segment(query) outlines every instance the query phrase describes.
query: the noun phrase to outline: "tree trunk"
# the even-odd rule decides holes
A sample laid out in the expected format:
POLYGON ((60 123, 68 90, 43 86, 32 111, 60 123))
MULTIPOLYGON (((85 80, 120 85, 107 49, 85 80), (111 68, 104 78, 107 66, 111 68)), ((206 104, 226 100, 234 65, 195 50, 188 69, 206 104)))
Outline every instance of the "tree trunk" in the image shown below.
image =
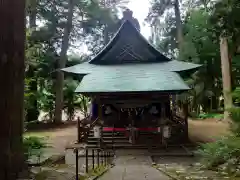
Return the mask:
MULTIPOLYGON (((183 47, 183 36, 182 27, 181 16, 180 7, 179 0, 174 0, 174 6, 175 18, 176 28, 177 32, 176 37, 179 53, 179 56, 181 59, 183 47)), ((176 104, 177 95, 173 95, 173 100, 172 98, 173 104, 176 104)))
POLYGON ((103 35, 104 33, 103 37, 104 35, 104 45, 107 45, 110 40, 109 39, 108 25, 105 25, 103 35))
POLYGON ((177 35, 176 35, 178 47, 179 52, 180 54, 183 49, 183 32, 182 27, 181 16, 180 7, 179 0, 174 0, 174 7, 175 17, 176 23, 177 35))
POLYGON ((36 27, 36 23, 37 9, 37 0, 30 0, 29 3, 30 3, 29 6, 29 26, 30 28, 34 28, 36 27))
POLYGON ((60 60, 58 62, 58 68, 59 70, 57 72, 56 87, 55 85, 56 91, 55 109, 55 113, 54 122, 56 123, 60 123, 62 120, 63 99, 63 94, 64 78, 64 74, 60 69, 64 68, 66 66, 67 58, 67 52, 69 45, 69 39, 72 28, 73 11, 74 5, 74 0, 69 0, 68 8, 68 12, 67 21, 64 31, 60 56, 60 60))
POLYGON ((24 161, 22 138, 23 130, 24 104, 24 75, 25 71, 24 60, 24 54, 25 50, 24 46, 25 40, 25 1, 17 0, 0 0, 0 19, 1 23, 0 34, 0 82, 1 86, 0 91, 0 103, 1 125, 0 136, 1 140, 0 157, 0 180, 15 180, 19 174, 23 169, 24 161))
POLYGON ((224 120, 228 120, 229 118, 229 114, 228 109, 232 107, 232 102, 231 85, 231 76, 229 59, 228 52, 228 42, 226 37, 220 37, 220 44, 221 60, 222 78, 223 86, 224 104, 224 120))
MULTIPOLYGON (((31 92, 30 102, 30 106, 26 111, 26 120, 27 122, 39 120, 38 119, 39 114, 37 97, 38 83, 37 78, 35 74, 36 69, 37 68, 30 64, 29 69, 26 74, 27 77, 31 79, 31 81, 29 85, 29 89, 31 92)), ((31 0, 29 6, 29 26, 33 33, 35 33, 34 32, 36 28, 36 24, 37 8, 37 0, 31 0)), ((31 37, 30 39, 30 43, 29 41, 30 47, 34 46, 34 41, 31 37)))

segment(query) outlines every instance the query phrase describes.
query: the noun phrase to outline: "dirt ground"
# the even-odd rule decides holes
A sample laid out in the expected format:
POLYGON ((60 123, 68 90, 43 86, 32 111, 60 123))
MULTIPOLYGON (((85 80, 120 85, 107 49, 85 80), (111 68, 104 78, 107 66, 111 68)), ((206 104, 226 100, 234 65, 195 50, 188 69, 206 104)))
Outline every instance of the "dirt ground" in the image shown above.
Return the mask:
MULTIPOLYGON (((205 120, 189 120, 189 135, 190 139, 194 142, 210 142, 215 140, 216 138, 226 134, 229 133, 228 128, 228 124, 214 119, 207 119, 205 120)), ((29 135, 38 136, 46 138, 46 140, 51 147, 46 150, 47 156, 57 155, 66 153, 65 152, 65 147, 71 143, 73 143, 77 138, 77 130, 76 126, 69 126, 71 127, 53 129, 46 131, 27 133, 29 135)))
POLYGON ((211 142, 215 140, 216 140, 216 138, 220 137, 229 133, 229 125, 227 122, 219 121, 215 119, 207 119, 205 120, 189 120, 189 136, 192 141, 199 142, 211 142))
POLYGON ((41 157, 41 161, 43 161, 49 158, 50 157, 57 155, 57 156, 61 155, 65 155, 65 147, 70 144, 77 140, 77 130, 76 126, 67 126, 69 127, 61 128, 63 127, 59 128, 49 129, 45 131, 29 132, 26 133, 25 136, 36 136, 44 139, 44 140, 48 145, 49 146, 45 151, 44 155, 41 157))

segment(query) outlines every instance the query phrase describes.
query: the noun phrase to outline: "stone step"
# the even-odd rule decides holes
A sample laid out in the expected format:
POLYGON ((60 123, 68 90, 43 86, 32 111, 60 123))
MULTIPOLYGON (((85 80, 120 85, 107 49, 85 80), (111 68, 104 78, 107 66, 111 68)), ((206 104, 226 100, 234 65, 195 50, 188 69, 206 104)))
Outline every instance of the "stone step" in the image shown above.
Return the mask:
MULTIPOLYGON (((113 149, 111 148, 116 149, 156 149, 161 147, 159 146, 150 146, 152 147, 147 146, 144 144, 133 145, 129 143, 117 143, 119 144, 114 144, 108 147, 109 149, 113 149)), ((88 144, 88 147, 91 148, 97 148, 98 146, 94 144, 88 144)))
MULTIPOLYGON (((103 136, 103 138, 102 136, 103 140, 112 140, 113 137, 115 139, 113 140, 118 140, 129 139, 125 136, 121 136, 117 137, 119 136, 115 137, 117 136, 111 137, 107 137, 103 136)), ((88 137, 88 140, 97 140, 97 138, 90 136, 92 137, 88 137)))
MULTIPOLYGON (((128 140, 117 140, 113 142, 111 141, 104 141, 105 144, 110 144, 115 143, 113 144, 124 143, 128 143, 128 140)), ((88 144, 98 144, 98 141, 90 140, 88 140, 88 144)))
MULTIPOLYGON (((103 132, 102 135, 105 136, 114 136, 112 135, 117 136, 125 136, 125 133, 121 132, 117 133, 116 131, 113 135, 111 132, 103 132)), ((95 134, 93 132, 89 132, 89 136, 93 136, 95 134)))

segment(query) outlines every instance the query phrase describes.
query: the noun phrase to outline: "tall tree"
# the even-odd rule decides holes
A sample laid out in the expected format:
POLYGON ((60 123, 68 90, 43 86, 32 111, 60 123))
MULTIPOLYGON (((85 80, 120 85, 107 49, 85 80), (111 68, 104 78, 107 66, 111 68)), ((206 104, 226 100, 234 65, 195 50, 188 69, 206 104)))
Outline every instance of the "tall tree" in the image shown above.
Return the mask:
POLYGON ((159 18, 163 16, 165 12, 169 11, 168 10, 173 8, 175 17, 175 22, 176 32, 175 36, 178 47, 179 52, 181 52, 183 49, 183 34, 181 17, 180 4, 179 0, 152 0, 152 5, 149 12, 147 19, 149 21, 150 21, 153 26, 153 27, 158 24, 159 18))
POLYGON ((231 81, 231 75, 229 58, 228 45, 228 41, 226 37, 221 36, 220 39, 220 44, 221 60, 222 76, 223 86, 224 104, 224 110, 225 108, 224 115, 224 120, 227 120, 229 117, 228 109, 232 107, 232 97, 231 90, 232 92, 231 81))
POLYGON ((68 9, 67 20, 65 24, 64 32, 62 42, 60 56, 60 58, 58 62, 58 67, 59 71, 57 71, 57 76, 55 88, 56 88, 56 94, 55 109, 55 113, 54 122, 57 123, 61 122, 62 120, 63 99, 63 95, 64 77, 64 73, 59 70, 63 68, 66 66, 67 58, 67 50, 68 52, 70 34, 72 29, 73 14, 74 4, 74 0, 69 0, 68 5, 68 9))
POLYGON ((224 95, 224 116, 227 121, 228 117, 228 109, 232 107, 232 76, 231 78, 232 65, 231 67, 233 57, 237 54, 239 49, 240 43, 240 27, 239 23, 240 23, 239 17, 240 7, 240 2, 237 0, 220 0, 213 6, 212 17, 213 26, 215 27, 217 37, 220 37, 221 65, 222 69, 223 93, 224 95), (231 46, 228 45, 231 44, 231 46))
POLYGON ((23 169, 24 159, 22 145, 23 124, 23 120, 24 82, 24 74, 25 70, 24 63, 24 54, 25 50, 24 46, 25 38, 25 1, 15 0, 0 0, 0 18, 1 22, 0 35, 0 82, 1 86, 0 91, 0 103, 1 125, 0 138, 1 136, 0 160, 1 158, 0 167, 0 179, 7 180, 16 180, 19 173, 23 169))
POLYGON ((177 33, 176 38, 177 36, 177 42, 179 51, 180 53, 183 49, 183 45, 184 41, 183 40, 183 36, 182 23, 181 18, 180 5, 179 0, 174 0, 173 4, 174 8, 175 15, 176 27, 177 33))

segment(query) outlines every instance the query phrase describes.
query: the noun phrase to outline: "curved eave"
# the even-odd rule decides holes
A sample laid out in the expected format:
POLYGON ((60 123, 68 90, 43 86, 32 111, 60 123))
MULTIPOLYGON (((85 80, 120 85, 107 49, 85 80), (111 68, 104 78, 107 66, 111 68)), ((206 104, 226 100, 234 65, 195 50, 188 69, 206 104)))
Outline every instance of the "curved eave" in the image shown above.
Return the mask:
POLYGON ((88 63, 84 63, 62 69, 62 71, 70 73, 85 75, 96 72, 102 72, 123 71, 142 71, 146 72, 157 71, 162 71, 177 72, 179 73, 189 71, 194 71, 201 67, 202 65, 185 62, 181 61, 172 60, 167 62, 151 63, 146 63, 130 64, 110 65, 97 65, 88 63))
MULTIPOLYGON (((170 59, 165 56, 152 45, 148 42, 145 38, 136 28, 130 21, 126 20, 121 26, 110 41, 109 42, 93 59, 88 62, 91 64, 98 64, 99 59, 100 59, 108 52, 109 52, 114 45, 115 45, 119 38, 121 33, 121 31, 126 31, 124 30, 128 29, 128 31, 132 31, 136 34, 136 38, 137 38, 141 41, 143 45, 146 45, 153 54, 158 58, 153 60, 149 60, 152 61, 157 62, 159 57, 159 59, 164 59, 164 61, 170 61, 170 59)), ((103 63, 105 62, 103 62, 100 60, 102 64, 103 63)))
POLYGON ((83 94, 81 95, 89 96, 89 97, 98 95, 103 96, 109 96, 109 93, 111 93, 111 96, 124 94, 125 96, 128 95, 137 95, 141 96, 145 94, 148 95, 150 94, 148 93, 155 94, 167 95, 176 94, 180 94, 185 92, 189 90, 172 90, 170 91, 145 91, 131 92, 133 91, 129 92, 74 92, 76 93, 83 94))
POLYGON ((136 72, 126 72, 118 71, 120 72, 104 73, 106 72, 98 73, 93 73, 85 76, 80 84, 77 88, 75 92, 84 93, 105 93, 107 92, 112 93, 121 92, 125 93, 132 92, 136 93, 141 92, 157 92, 182 91, 189 90, 188 86, 177 73, 173 72, 146 72, 144 73, 140 71, 136 72))

